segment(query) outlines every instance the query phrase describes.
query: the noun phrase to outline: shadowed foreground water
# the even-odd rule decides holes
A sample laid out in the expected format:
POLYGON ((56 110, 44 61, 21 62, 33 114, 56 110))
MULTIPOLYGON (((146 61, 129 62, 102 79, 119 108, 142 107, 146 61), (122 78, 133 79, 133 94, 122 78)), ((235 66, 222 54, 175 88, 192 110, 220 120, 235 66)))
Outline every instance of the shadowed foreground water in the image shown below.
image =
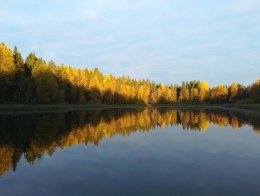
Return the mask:
POLYGON ((15 115, 0 115, 0 195, 260 195, 260 137, 258 133, 260 121, 257 117, 249 118, 244 115, 220 110, 201 110, 187 111, 163 108, 159 109, 149 108, 144 109, 115 109, 81 112, 77 112, 49 114, 15 115))

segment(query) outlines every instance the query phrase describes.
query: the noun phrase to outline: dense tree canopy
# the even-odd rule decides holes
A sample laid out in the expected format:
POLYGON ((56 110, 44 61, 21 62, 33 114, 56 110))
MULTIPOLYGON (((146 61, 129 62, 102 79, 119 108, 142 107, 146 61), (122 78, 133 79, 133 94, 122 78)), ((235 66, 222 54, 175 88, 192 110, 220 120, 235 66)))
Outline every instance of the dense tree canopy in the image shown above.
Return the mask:
POLYGON ((46 62, 41 58, 36 56, 35 53, 30 53, 24 60, 21 54, 15 46, 14 52, 4 44, 0 44, 0 104, 9 104, 13 103, 26 104, 61 104, 65 103, 74 104, 91 104, 95 103, 112 104, 170 104, 178 102, 208 102, 225 103, 238 101, 242 99, 246 99, 252 102, 260 102, 260 81, 259 79, 252 84, 246 87, 240 84, 233 82, 229 87, 221 84, 216 86, 211 89, 206 81, 197 81, 183 82, 181 86, 174 85, 157 84, 148 80, 138 80, 124 76, 118 77, 102 74, 96 67, 94 70, 84 69, 77 69, 63 64, 58 66, 52 61, 46 62))

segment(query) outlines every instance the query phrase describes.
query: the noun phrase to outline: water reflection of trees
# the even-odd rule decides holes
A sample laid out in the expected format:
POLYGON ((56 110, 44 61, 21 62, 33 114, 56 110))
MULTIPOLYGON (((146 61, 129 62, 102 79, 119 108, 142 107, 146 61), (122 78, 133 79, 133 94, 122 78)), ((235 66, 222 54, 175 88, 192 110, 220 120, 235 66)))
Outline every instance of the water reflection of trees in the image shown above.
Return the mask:
POLYGON ((232 126, 234 130, 247 124, 253 127, 256 132, 260 132, 260 123, 258 118, 249 118, 241 114, 236 114, 229 111, 192 110, 194 111, 175 110, 164 108, 157 109, 153 108, 148 108, 144 109, 111 109, 82 112, 76 112, 49 114, 6 116, 0 116, 0 174, 7 172, 11 166, 14 171, 22 155, 29 163, 33 164, 36 159, 40 159, 46 152, 50 156, 54 153, 56 148, 63 148, 81 143, 86 144, 93 144, 97 145, 102 138, 107 137, 112 137, 117 134, 124 136, 130 135, 135 132, 146 132, 157 127, 172 126, 181 125, 184 130, 189 130, 198 131, 202 130, 206 131, 212 122, 218 126, 232 126))

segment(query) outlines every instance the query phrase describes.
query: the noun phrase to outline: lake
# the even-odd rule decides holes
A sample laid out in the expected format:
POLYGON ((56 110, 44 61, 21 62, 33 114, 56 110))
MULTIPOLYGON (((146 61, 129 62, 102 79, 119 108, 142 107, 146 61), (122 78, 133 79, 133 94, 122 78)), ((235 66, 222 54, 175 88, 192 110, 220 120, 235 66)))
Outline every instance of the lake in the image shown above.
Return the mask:
POLYGON ((242 114, 226 110, 214 109, 193 110, 164 108, 110 109, 60 113, 47 113, 0 115, 0 195, 138 195, 248 195, 260 195, 260 119, 256 117, 248 117, 242 114))

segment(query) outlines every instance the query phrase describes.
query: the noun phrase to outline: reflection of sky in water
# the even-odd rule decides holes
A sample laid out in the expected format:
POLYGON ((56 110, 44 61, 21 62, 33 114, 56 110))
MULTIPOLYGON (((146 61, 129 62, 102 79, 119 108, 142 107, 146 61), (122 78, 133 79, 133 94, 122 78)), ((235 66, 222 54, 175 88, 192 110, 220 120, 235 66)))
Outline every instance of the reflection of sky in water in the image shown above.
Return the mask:
POLYGON ((260 195, 260 147, 259 143, 260 137, 255 134, 250 127, 246 126, 233 131, 232 127, 218 127, 212 124, 207 131, 183 131, 181 126, 166 126, 162 129, 157 128, 146 133, 138 132, 125 137, 117 136, 101 140, 98 146, 90 145, 78 145, 63 149, 57 149, 52 157, 45 155, 31 166, 22 158, 15 173, 9 172, 2 176, 0 186, 0 195, 7 195, 101 195, 171 195, 175 194, 196 195, 260 195))

